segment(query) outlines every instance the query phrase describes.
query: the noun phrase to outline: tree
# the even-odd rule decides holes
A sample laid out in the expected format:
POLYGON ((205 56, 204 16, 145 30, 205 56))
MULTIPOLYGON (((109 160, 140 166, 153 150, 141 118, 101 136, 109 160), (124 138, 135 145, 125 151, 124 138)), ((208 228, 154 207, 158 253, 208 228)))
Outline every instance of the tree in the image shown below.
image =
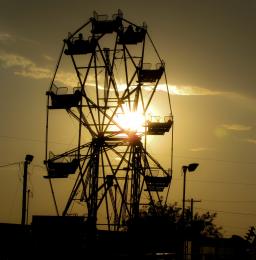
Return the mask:
POLYGON ((221 233, 222 227, 216 225, 214 222, 217 216, 217 212, 211 213, 208 210, 207 212, 200 215, 199 213, 196 213, 193 218, 192 223, 192 228, 194 225, 194 232, 199 234, 204 237, 219 238, 223 237, 223 234, 221 233))
POLYGON ((184 234, 184 231, 187 236, 195 238, 202 237, 219 238, 223 237, 221 231, 222 227, 217 226, 214 222, 217 216, 217 213, 212 213, 208 211, 202 214, 196 213, 192 217, 190 210, 186 210, 184 214, 184 220, 182 217, 182 208, 178 207, 177 203, 167 205, 167 204, 162 205, 160 203, 156 205, 150 205, 145 208, 141 213, 139 222, 141 227, 145 225, 146 226, 142 229, 146 229, 147 223, 150 224, 151 230, 155 225, 159 231, 159 227, 169 234, 172 234, 177 237, 184 234))

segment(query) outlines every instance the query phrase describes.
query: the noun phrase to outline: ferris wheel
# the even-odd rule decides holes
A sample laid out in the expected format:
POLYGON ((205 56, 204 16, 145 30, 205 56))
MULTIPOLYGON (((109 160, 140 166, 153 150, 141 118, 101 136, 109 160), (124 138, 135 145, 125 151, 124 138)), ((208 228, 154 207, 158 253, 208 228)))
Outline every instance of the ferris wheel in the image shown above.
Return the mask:
MULTIPOLYGON (((51 185, 60 182, 62 186, 62 192, 67 189, 63 180, 71 180, 70 189, 61 214, 65 216, 74 214, 82 216, 96 228, 103 228, 107 230, 119 230, 123 228, 127 220, 131 221, 139 217, 142 206, 147 204, 154 205, 161 203, 168 194, 172 176, 172 167, 173 119, 164 61, 160 57, 158 52, 149 34, 145 23, 139 26, 125 19, 119 9, 110 19, 107 15, 99 15, 96 11, 88 21, 65 39, 47 96, 47 110, 45 163, 48 175, 43 176, 49 180, 51 185), (169 161, 168 167, 163 167, 160 162, 160 158, 153 156, 150 152, 151 141, 160 137, 165 138, 165 143, 170 146, 168 157, 169 161), (54 142, 62 135, 69 148, 64 148, 54 142), (161 100, 157 95, 161 91, 161 100)), ((160 151, 162 147, 156 147, 160 151)))

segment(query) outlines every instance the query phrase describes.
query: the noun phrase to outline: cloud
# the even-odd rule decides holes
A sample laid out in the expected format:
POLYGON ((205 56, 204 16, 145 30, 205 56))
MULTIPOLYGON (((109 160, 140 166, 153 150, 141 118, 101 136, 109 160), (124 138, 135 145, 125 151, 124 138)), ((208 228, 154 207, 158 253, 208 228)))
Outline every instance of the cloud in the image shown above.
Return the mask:
MULTIPOLYGON (((14 69, 14 74, 19 76, 26 77, 34 79, 49 79, 51 78, 53 74, 51 70, 47 68, 45 68, 38 66, 31 60, 23 56, 11 53, 4 52, 0 52, 0 64, 3 68, 8 69, 14 69)), ((75 75, 71 73, 59 72, 56 77, 56 81, 57 81, 64 85, 69 86, 76 86, 77 82, 77 79, 75 75)))
POLYGON ((21 45, 26 44, 27 46, 27 44, 35 46, 36 45, 37 47, 40 43, 29 38, 20 37, 16 35, 13 35, 7 32, 0 32, 0 43, 2 43, 6 45, 11 43, 12 44, 17 44, 21 45))
POLYGON ((0 52, 0 58, 1 66, 4 68, 13 68, 14 70, 14 74, 21 76, 26 77, 37 79, 41 79, 50 78, 51 73, 49 69, 38 67, 34 62, 29 59, 22 56, 16 54, 12 54, 4 52, 0 52))
POLYGON ((17 75, 30 78, 37 79, 46 79, 50 78, 50 71, 47 69, 41 68, 34 65, 32 65, 30 66, 25 68, 19 71, 17 71, 13 72, 17 75))
MULTIPOLYGON (((168 85, 168 89, 171 95, 184 96, 225 96, 229 96, 229 97, 234 95, 234 93, 225 91, 217 91, 205 88, 195 86, 175 85, 168 85)), ((160 84, 157 86, 157 90, 160 91, 167 92, 167 86, 164 84, 160 84)))
POLYGON ((194 152, 198 152, 209 151, 213 150, 213 149, 206 147, 194 147, 196 148, 191 148, 190 151, 194 152))
POLYGON ((1 52, 0 55, 0 60, 4 68, 19 67, 25 68, 26 67, 33 65, 33 62, 30 60, 22 56, 14 54, 10 54, 5 52, 1 52))
POLYGON ((252 127, 247 125, 237 124, 224 124, 220 126, 227 130, 236 131, 248 131, 252 129, 252 127))
MULTIPOLYGON (((14 74, 17 75, 34 79, 50 79, 53 74, 51 70, 39 66, 31 60, 23 56, 12 53, 8 53, 3 50, 0 54, 0 64, 2 67, 7 69, 10 68, 14 69, 14 74)), ((232 94, 230 93, 210 90, 206 88, 194 86, 186 86, 168 85, 168 89, 165 84, 159 84, 157 87, 157 91, 161 91, 165 92, 169 90, 170 94, 174 95, 189 96, 202 96, 206 95, 211 96, 222 95, 226 95, 230 96, 232 94)), ((74 87, 77 86, 78 80, 76 74, 71 72, 63 71, 59 71, 56 76, 56 81, 66 86, 74 87)), ((10 34, 0 34, 0 39, 6 39, 11 38, 10 34)), ((119 91, 124 91, 127 85, 124 84, 119 84, 119 91)), ((52 60, 52 58, 44 54, 44 58, 48 60, 52 60)), ((152 90, 152 87, 144 86, 145 90, 152 90)), ((92 81, 90 85, 95 85, 92 81)), ((228 129, 226 124, 226 126, 222 126, 228 129)), ((234 129, 229 129, 230 130, 236 130, 234 129)))
MULTIPOLYGON (((252 126, 245 125, 241 124, 237 124, 233 123, 235 124, 224 124, 220 125, 215 129, 214 134, 219 138, 223 138, 229 136, 231 131, 236 132, 243 132, 250 131, 252 128, 252 126)), ((248 140, 245 141, 252 142, 253 142, 252 139, 248 140)))
MULTIPOLYGON (((224 92, 209 90, 210 89, 194 86, 186 86, 168 85, 168 89, 171 95, 181 95, 183 96, 194 95, 200 96, 205 95, 220 95, 227 94, 224 92)), ((157 88, 158 91, 167 91, 167 89, 166 85, 162 84, 159 84, 157 88)))
POLYGON ((8 33, 6 33, 0 32, 0 42, 5 42, 9 40, 10 38, 11 40, 11 35, 8 33))
POLYGON ((75 87, 77 86, 78 81, 77 77, 74 73, 66 72, 62 71, 64 72, 57 73, 56 77, 56 81, 66 86, 75 87))
POLYGON ((47 60, 48 61, 53 61, 54 59, 48 55, 43 55, 43 58, 47 60))
POLYGON ((256 139, 246 139, 244 140, 248 142, 256 145, 256 139))
MULTIPOLYGON (((170 91, 168 92, 172 95, 183 96, 208 96, 225 95, 229 96, 233 94, 232 93, 220 91, 214 91, 206 88, 194 86, 187 86, 179 85, 181 86, 175 85, 168 85, 168 88, 166 84, 159 84, 156 90, 158 91, 165 92, 170 91)), ((119 88, 121 91, 125 89, 127 85, 123 84, 119 84, 119 88)), ((152 91, 152 86, 148 86, 146 85, 142 87, 146 90, 151 91, 152 91)))

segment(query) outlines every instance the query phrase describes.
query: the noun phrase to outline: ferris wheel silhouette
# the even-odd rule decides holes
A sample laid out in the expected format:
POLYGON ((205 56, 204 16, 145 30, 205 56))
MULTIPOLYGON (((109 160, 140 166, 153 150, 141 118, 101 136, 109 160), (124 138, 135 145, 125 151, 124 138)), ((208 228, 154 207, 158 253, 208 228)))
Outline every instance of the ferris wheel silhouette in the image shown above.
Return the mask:
POLYGON ((47 95, 47 112, 45 162, 48 174, 44 177, 55 183, 61 182, 63 193, 66 188, 62 180, 71 180, 70 189, 61 214, 65 216, 74 214, 83 216, 95 228, 102 228, 108 230, 119 230, 125 227, 126 223, 137 218, 143 205, 149 205, 153 206, 164 201, 164 196, 168 196, 172 175, 173 118, 164 61, 160 57, 158 52, 148 32, 146 24, 139 26, 124 18, 122 13, 119 9, 110 19, 105 15, 100 15, 95 12, 88 21, 65 39, 47 95), (150 138, 156 139, 161 136, 166 139, 165 143, 170 146, 170 162, 167 168, 160 165, 161 156, 153 157, 150 152, 150 138), (68 143, 72 136, 68 131, 70 124, 75 127, 75 141, 72 148, 68 149, 58 147, 51 142, 65 133, 64 140, 68 143), (162 90, 163 94, 160 100, 157 96, 158 90, 162 90), (154 109, 156 105, 159 115, 154 115, 154 109))

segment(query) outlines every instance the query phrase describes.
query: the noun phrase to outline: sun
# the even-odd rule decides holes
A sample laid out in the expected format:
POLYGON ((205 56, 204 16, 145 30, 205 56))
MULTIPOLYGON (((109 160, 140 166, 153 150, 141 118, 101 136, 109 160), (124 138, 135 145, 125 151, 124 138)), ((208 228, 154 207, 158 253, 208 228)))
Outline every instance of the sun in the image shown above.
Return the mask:
POLYGON ((115 120, 122 129, 128 132, 141 133, 145 131, 145 116, 142 109, 138 106, 137 109, 132 108, 126 103, 121 106, 116 114, 115 119, 115 120))
POLYGON ((145 118, 143 114, 141 112, 137 111, 134 112, 130 111, 124 111, 126 112, 117 115, 117 121, 120 126, 127 131, 136 132, 136 133, 145 131, 144 130, 145 122, 145 118))
POLYGON ((148 121, 150 121, 153 115, 155 114, 153 109, 152 108, 148 109, 146 114, 142 107, 138 106, 136 109, 133 107, 131 107, 126 103, 120 106, 114 117, 114 121, 118 124, 121 129, 125 131, 124 135, 125 134, 130 134, 131 132, 134 134, 140 135, 145 133, 147 127, 148 121))

